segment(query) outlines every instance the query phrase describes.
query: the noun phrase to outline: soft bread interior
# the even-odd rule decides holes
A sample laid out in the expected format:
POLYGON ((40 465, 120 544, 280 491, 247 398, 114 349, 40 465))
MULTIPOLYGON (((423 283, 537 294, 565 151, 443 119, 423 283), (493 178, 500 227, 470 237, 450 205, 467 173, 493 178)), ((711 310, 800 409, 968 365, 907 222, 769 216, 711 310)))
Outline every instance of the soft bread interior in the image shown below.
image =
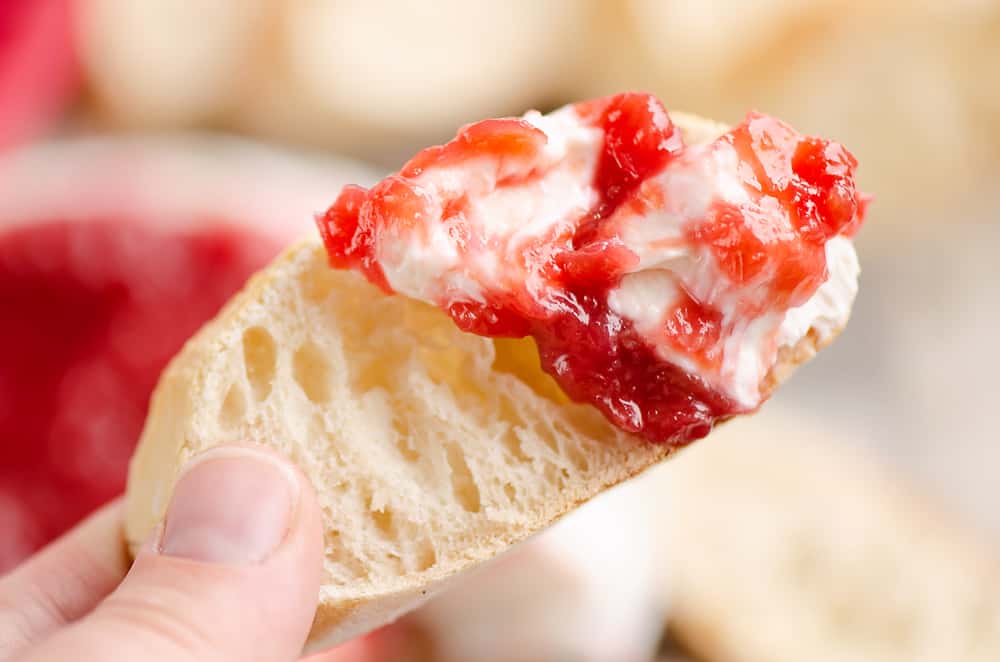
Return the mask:
POLYGON ((344 637, 378 624, 451 575, 495 555, 554 521, 570 508, 666 456, 666 447, 644 444, 611 427, 594 408, 553 398, 557 390, 530 360, 530 344, 494 341, 460 332, 447 317, 429 306, 401 297, 386 297, 356 274, 332 271, 318 242, 297 245, 251 283, 220 316, 190 342, 163 375, 129 476, 128 533, 131 542, 143 541, 164 513, 178 469, 196 453, 218 444, 241 439, 273 446, 300 464, 319 491, 326 531, 326 558, 322 601, 335 612, 321 612, 322 628, 344 627, 344 637))
MULTIPOLYGON (((264 271, 183 349, 161 378, 129 476, 126 533, 132 547, 145 540, 163 516, 179 469, 193 456, 210 447, 239 440, 273 446, 301 466, 318 491, 324 517, 326 554, 319 608, 311 637, 312 648, 331 645, 388 622, 421 602, 459 572, 492 558, 547 526, 575 506, 669 455, 668 447, 644 443, 610 426, 594 408, 569 402, 540 367, 531 341, 496 341, 460 332, 445 314, 420 302, 383 294, 356 274, 330 270, 321 244, 309 241, 295 246, 264 271)), ((722 126, 675 114, 692 143, 720 134, 722 126)))

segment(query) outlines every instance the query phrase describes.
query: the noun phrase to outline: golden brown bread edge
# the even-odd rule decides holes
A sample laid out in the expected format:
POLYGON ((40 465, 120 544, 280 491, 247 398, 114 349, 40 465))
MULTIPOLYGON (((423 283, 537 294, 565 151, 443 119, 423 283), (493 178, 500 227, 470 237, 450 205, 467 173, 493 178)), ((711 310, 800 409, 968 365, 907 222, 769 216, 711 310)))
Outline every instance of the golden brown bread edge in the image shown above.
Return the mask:
MULTIPOLYGON (((489 375, 533 409, 564 417, 583 442, 556 439, 555 448, 584 454, 584 463, 593 465, 542 501, 510 507, 517 521, 506 527, 485 519, 469 520, 468 538, 460 556, 452 555, 425 568, 384 579, 359 581, 353 593, 351 581, 324 584, 307 649, 314 650, 344 641, 390 621, 423 602, 463 572, 493 558, 550 525, 574 508, 605 490, 640 473, 672 454, 674 448, 650 444, 612 427, 591 407, 568 402, 550 394, 554 383, 536 364, 519 360, 515 375, 489 375)), ((134 552, 162 518, 178 470, 190 457, 210 446, 239 440, 267 444, 294 457, 324 497, 329 489, 316 465, 323 460, 306 461, 290 441, 269 437, 267 426, 238 425, 239 438, 201 431, 195 421, 207 403, 203 399, 217 355, 230 350, 227 339, 252 312, 283 305, 276 297, 289 282, 325 260, 321 245, 307 242, 293 247, 258 275, 217 316, 189 341, 165 371, 153 396, 149 416, 131 465, 127 493, 126 536, 134 552)), ((801 363, 807 360, 833 338, 821 343, 817 334, 811 331, 795 346, 783 350, 761 389, 768 395, 801 363)), ((681 113, 670 114, 690 143, 705 142, 725 131, 725 126, 681 113)), ((342 290, 335 295, 357 295, 361 303, 385 296, 353 274, 330 276, 342 290), (346 291, 353 288, 365 291, 361 294, 346 291)), ((457 330, 443 312, 420 311, 436 324, 447 325, 456 343, 468 335, 457 330)), ((438 452, 431 439, 424 439, 422 452, 438 452)), ((499 473, 509 468, 499 465, 490 471, 499 473)), ((410 432, 415 439, 421 437, 420 430, 410 432)), ((550 479, 537 477, 541 492, 543 482, 550 479)))

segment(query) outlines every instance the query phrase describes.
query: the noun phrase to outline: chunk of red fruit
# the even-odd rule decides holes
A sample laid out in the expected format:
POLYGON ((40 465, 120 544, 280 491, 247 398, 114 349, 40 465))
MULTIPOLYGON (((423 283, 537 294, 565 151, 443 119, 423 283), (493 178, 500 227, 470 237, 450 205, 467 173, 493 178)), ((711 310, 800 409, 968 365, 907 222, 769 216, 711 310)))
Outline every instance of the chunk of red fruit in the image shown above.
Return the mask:
POLYGON ((589 218, 580 225, 574 239, 574 246, 579 247, 594 240, 599 232, 601 221, 611 215, 645 180, 661 171, 683 148, 680 132, 672 122, 660 101, 651 95, 639 93, 625 93, 610 98, 596 106, 593 102, 577 105, 576 110, 580 116, 590 120, 604 131, 604 141, 594 178, 594 187, 600 197, 589 218))
POLYGON ((705 367, 717 368, 721 362, 722 356, 720 343, 722 328, 722 316, 719 311, 698 301, 683 291, 663 324, 664 337, 671 346, 689 356, 694 357, 705 367))
POLYGON ((735 411, 735 404, 709 386, 698 377, 659 357, 655 349, 637 333, 630 322, 615 314, 606 304, 606 294, 600 290, 575 296, 578 313, 560 315, 534 327, 532 332, 539 349, 542 367, 556 378, 564 392, 574 400, 593 404, 616 426, 655 442, 681 445, 707 435, 714 421, 735 411))
POLYGON ((525 160, 533 158, 545 146, 547 139, 545 133, 522 119, 491 119, 467 125, 460 129, 455 139, 443 145, 424 149, 403 166, 399 174, 404 177, 417 177, 428 168, 456 167, 469 159, 487 156, 503 159, 525 160))
POLYGON ((326 247, 331 266, 338 268, 353 268, 359 270, 372 282, 388 293, 392 293, 380 265, 376 261, 373 251, 376 229, 373 221, 370 215, 362 213, 369 198, 368 191, 359 186, 347 185, 343 190, 331 207, 321 216, 317 218, 317 225, 322 239, 326 247))

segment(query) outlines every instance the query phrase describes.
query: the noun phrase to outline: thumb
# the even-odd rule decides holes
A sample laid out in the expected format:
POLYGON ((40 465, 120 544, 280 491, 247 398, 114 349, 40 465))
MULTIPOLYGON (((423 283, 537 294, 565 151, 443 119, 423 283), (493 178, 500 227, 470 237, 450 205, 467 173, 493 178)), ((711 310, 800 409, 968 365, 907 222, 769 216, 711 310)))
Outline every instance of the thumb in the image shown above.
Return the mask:
POLYGON ((179 478, 163 525, 139 555, 122 584, 86 618, 57 634, 33 652, 29 659, 74 659, 83 661, 144 659, 154 662, 290 661, 298 658, 312 621, 318 594, 322 557, 322 532, 318 507, 308 481, 290 464, 265 450, 235 446, 214 449, 192 460, 179 478))

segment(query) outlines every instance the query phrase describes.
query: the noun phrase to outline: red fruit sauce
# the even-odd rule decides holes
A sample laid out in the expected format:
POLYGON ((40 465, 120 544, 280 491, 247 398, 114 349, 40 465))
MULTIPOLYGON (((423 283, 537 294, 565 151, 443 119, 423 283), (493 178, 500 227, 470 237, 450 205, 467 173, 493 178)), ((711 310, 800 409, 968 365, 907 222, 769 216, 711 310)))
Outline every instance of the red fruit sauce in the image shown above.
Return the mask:
MULTIPOLYGON (((597 204, 574 223, 575 231, 525 246, 519 260, 533 262, 544 275, 550 296, 529 298, 524 288, 487 290, 484 303, 467 299, 437 302, 462 330, 492 337, 534 337, 543 367, 571 398, 597 406, 613 424, 654 442, 682 445, 707 434, 715 421, 748 411, 697 375, 659 357, 654 347, 608 305, 608 294, 639 259, 616 234, 612 218, 619 209, 639 215, 663 205, 662 189, 642 186, 687 153, 682 136, 659 101, 649 94, 628 93, 574 105, 578 119, 603 131, 603 144, 591 185, 597 194, 597 204)), ((853 236, 863 217, 867 199, 854 188, 855 158, 839 143, 803 136, 778 120, 752 113, 741 124, 715 141, 737 150, 740 180, 757 206, 740 207, 716 201, 705 216, 684 227, 686 242, 709 250, 729 283, 767 288, 740 312, 759 316, 762 298, 768 309, 784 311, 805 302, 828 277, 824 243, 835 235, 853 236), (777 228, 773 219, 759 211, 767 205, 782 207, 794 226, 777 228)), ((427 191, 416 179, 429 171, 493 158, 501 174, 512 163, 536 163, 548 137, 529 122, 517 119, 486 120, 463 128, 452 142, 422 151, 399 171, 370 190, 348 186, 318 223, 333 267, 357 269, 386 292, 393 293, 375 254, 380 233, 405 231, 424 237, 429 225, 461 212, 469 201, 461 191, 440 202, 444 215, 428 214, 427 191)), ((706 368, 719 364, 723 341, 719 311, 682 290, 661 327, 662 340, 706 368)), ((483 247, 461 222, 448 227, 459 250, 483 247)), ((522 186, 545 173, 535 168, 516 177, 498 176, 496 187, 522 186)))
POLYGON ((44 130, 48 124, 56 120, 79 86, 80 78, 74 39, 74 20, 75 0, 4 0, 0 5, 0 148, 12 146, 44 130))
POLYGON ((122 218, 88 222, 49 222, 0 231, 0 469, 1 572, 122 491, 129 458, 141 430, 151 392, 163 367, 182 345, 259 268, 278 252, 277 242, 206 219, 203 230, 184 233, 163 231, 122 218))

